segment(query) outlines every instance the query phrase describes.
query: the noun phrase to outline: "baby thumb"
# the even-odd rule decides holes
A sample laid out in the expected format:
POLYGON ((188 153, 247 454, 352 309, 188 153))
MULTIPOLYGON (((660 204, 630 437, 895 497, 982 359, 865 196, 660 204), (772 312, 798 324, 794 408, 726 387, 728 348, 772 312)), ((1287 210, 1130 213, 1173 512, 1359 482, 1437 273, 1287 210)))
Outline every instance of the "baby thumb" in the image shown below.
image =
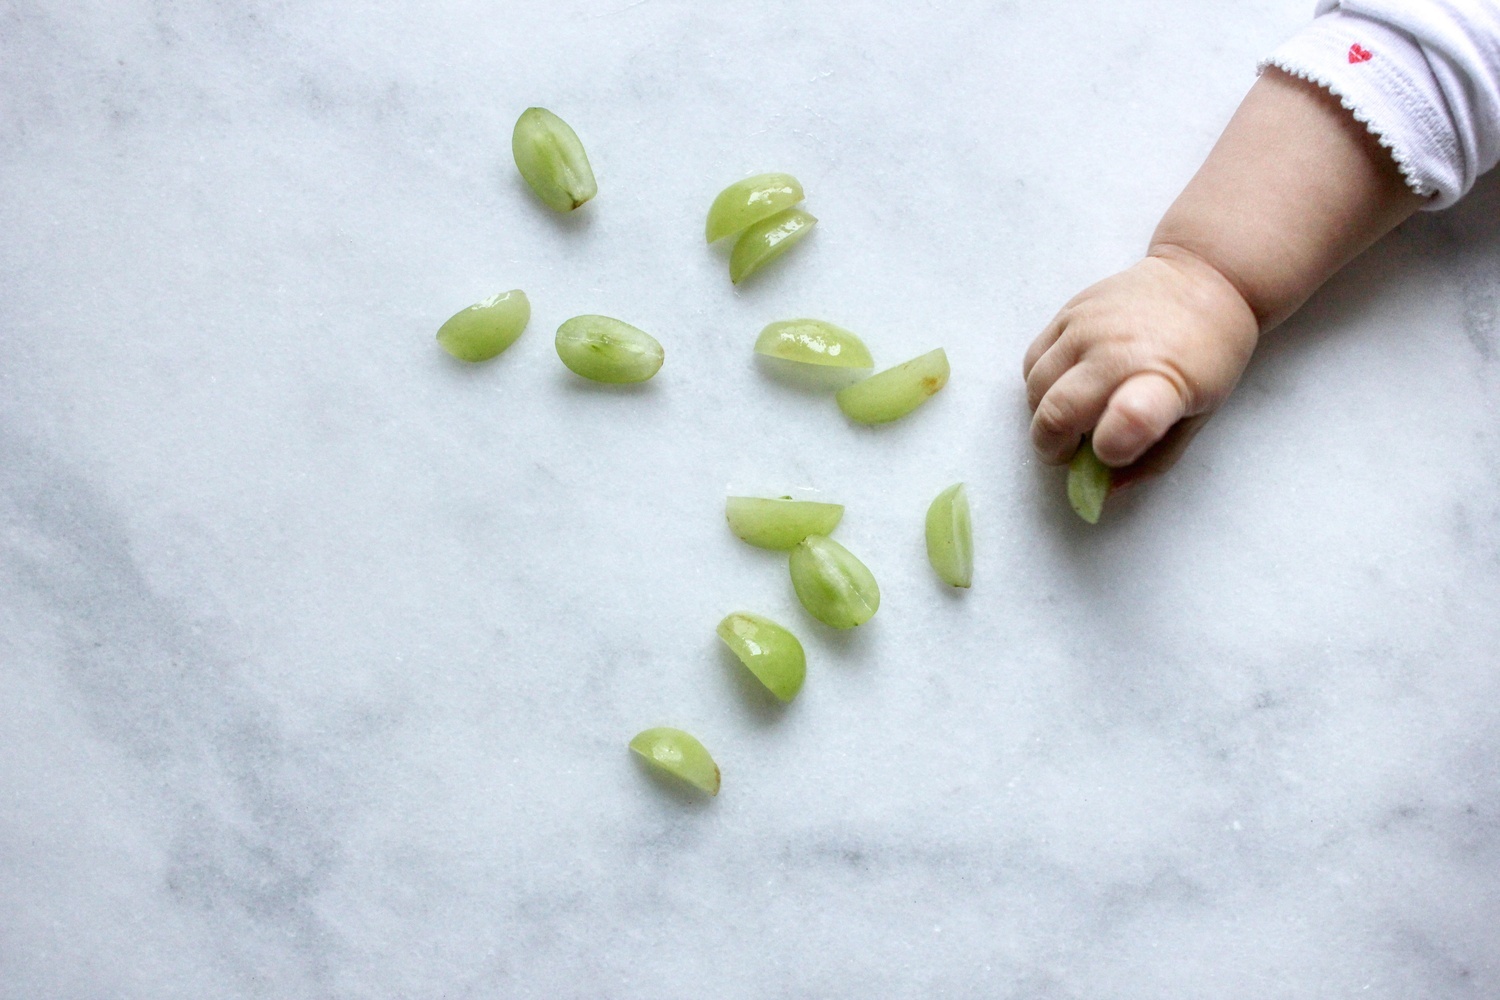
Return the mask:
POLYGON ((1108 466, 1119 467, 1131 464, 1163 437, 1172 426, 1185 415, 1186 405, 1176 385, 1164 376, 1153 371, 1133 375, 1115 389, 1093 433, 1091 441, 1096 455, 1108 466))

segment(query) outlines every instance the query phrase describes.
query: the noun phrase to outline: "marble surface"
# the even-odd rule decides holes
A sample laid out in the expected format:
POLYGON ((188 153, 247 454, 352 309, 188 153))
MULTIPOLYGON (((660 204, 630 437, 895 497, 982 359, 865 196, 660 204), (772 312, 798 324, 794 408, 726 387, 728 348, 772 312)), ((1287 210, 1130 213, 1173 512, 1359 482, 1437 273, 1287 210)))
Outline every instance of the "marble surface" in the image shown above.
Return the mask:
POLYGON ((1023 348, 1067 296, 1132 259, 1251 81, 1254 62, 1311 15, 1309 2, 706 4, 672 0, 338 3, 9 0, 0 11, 0 998, 138 998, 1459 998, 1500 996, 1500 187, 1491 179, 1453 211, 1416 218, 1341 275, 1263 347, 1238 393, 1171 476, 1116 503, 1092 531, 1066 510, 1058 474, 1031 459, 1019 367, 1023 348), (882 364, 944 345, 955 370, 949 388, 910 420, 875 431, 849 426, 827 399, 766 377, 747 348, 766 321, 819 315, 861 332, 882 364), (721 520, 725 493, 795 491, 849 505, 838 536, 872 566, 885 592, 879 615, 852 635, 823 630, 797 608, 781 557, 740 546, 721 520), (720 249, 702 246, 702 214, 721 185, 774 168, 800 176, 820 227, 791 259, 734 290, 720 249), (556 218, 528 195, 508 157, 511 122, 534 103, 573 122, 592 155, 602 193, 576 217, 556 218), (659 335, 668 360, 657 380, 633 392, 585 386, 559 365, 549 339, 563 318, 588 311, 616 315, 659 335), (783 711, 753 688, 712 634, 718 617, 743 607, 788 621, 811 657, 804 693, 783 711), (432 332, 457 307, 516 286, 535 304, 531 330, 495 363, 465 369, 436 349, 432 332), (974 499, 979 567, 971 593, 947 592, 924 565, 921 522, 930 497, 961 478, 974 499), (653 779, 624 748, 633 732, 658 723, 690 728, 720 759, 724 792, 706 801, 653 779))

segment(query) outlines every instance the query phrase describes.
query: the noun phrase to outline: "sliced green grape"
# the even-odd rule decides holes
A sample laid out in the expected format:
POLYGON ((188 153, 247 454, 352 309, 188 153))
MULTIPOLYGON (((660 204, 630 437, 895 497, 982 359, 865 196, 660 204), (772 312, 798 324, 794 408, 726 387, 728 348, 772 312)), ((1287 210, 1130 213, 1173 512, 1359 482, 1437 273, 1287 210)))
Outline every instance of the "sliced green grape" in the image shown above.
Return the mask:
POLYGON ((810 535, 828 535, 842 519, 844 507, 838 504, 786 499, 768 499, 748 497, 729 497, 726 502, 726 516, 733 533, 745 541, 758 547, 775 550, 790 550, 810 535))
POLYGON ((782 255, 803 239, 817 222, 816 218, 801 210, 790 208, 750 225, 739 237, 732 251, 730 261, 730 276, 733 283, 737 284, 782 255))
POLYGON ((721 639, 768 690, 783 702, 789 702, 798 693, 804 682, 806 670, 805 652, 800 642, 789 630, 764 617, 746 612, 736 612, 725 617, 715 629, 721 639))
POLYGON ((557 211, 569 212, 589 201, 597 192, 597 185, 584 149, 574 130, 564 121, 546 109, 533 107, 524 111, 515 124, 512 140, 513 154, 519 172, 542 201, 557 211))
POLYGON ((438 331, 436 337, 441 346, 457 359, 470 362, 479 362, 493 358, 510 346, 523 332, 530 318, 530 304, 523 291, 514 290, 496 295, 460 311, 445 322, 438 331))
POLYGON ((598 315, 583 315, 568 320, 558 329, 555 344, 558 355, 567 367, 580 376, 604 383, 634 383, 646 381, 656 374, 663 364, 664 352, 662 345, 649 334, 619 320, 598 315))
POLYGON ((824 321, 813 319, 795 319, 770 323, 760 334, 754 348, 757 353, 768 356, 801 363, 848 368, 869 368, 873 366, 873 360, 867 347, 854 333, 824 321))
POLYGON ((710 754, 696 738, 683 731, 666 726, 644 730, 629 741, 629 747, 655 766, 687 782, 711 795, 717 795, 721 782, 720 771, 710 754))
POLYGON ((1089 524, 1097 523, 1101 515, 1103 506, 1111 487, 1112 477, 1111 469, 1099 460, 1093 450, 1089 441, 1085 439, 1070 461, 1067 479, 1067 491, 1070 504, 1077 514, 1089 524))
POLYGON ((966 588, 971 587, 973 567, 972 530, 970 508, 964 484, 958 483, 942 491, 930 505, 926 517, 926 541, 930 563, 943 581, 955 587, 966 588))
POLYGON ((783 173, 768 173, 747 178, 730 185, 717 196, 708 213, 706 225, 706 238, 709 243, 740 232, 751 225, 792 206, 803 200, 803 188, 794 176, 783 173))
POLYGON ((791 552, 789 567, 793 586, 804 608, 816 619, 831 627, 845 629, 855 627, 869 620, 878 609, 880 596, 876 580, 864 564, 840 544, 824 536, 814 535, 806 538, 791 552))
POLYGON ((841 409, 850 419, 863 424, 877 424, 892 421, 909 414, 946 385, 951 370, 944 349, 940 348, 879 373, 839 391, 835 396, 841 409))

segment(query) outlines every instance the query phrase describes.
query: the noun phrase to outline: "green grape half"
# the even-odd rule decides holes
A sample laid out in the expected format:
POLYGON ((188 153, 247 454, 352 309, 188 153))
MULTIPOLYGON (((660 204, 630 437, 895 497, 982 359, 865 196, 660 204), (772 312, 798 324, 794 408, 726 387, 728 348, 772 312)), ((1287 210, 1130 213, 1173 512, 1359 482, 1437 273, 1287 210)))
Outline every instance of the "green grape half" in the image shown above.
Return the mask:
POLYGON ((946 385, 950 372, 948 360, 942 348, 933 351, 879 373, 839 391, 836 396, 839 407, 850 419, 863 424, 878 424, 896 420, 915 410, 946 385))
POLYGON ((706 224, 706 240, 710 243, 742 231, 751 225, 792 206, 803 200, 803 188, 794 176, 783 173, 768 173, 747 178, 730 185, 717 196, 708 213, 706 224))
POLYGON ((512 141, 513 155, 519 172, 539 198, 550 207, 561 212, 572 211, 593 198, 597 192, 597 184, 583 146, 572 127, 547 109, 532 107, 525 110, 514 125, 512 141))
POLYGON ((436 337, 440 345, 454 357, 467 362, 480 362, 494 357, 510 346, 523 332, 530 318, 530 304, 523 291, 514 290, 498 294, 460 311, 445 322, 437 332, 436 337))
POLYGON ((790 702, 804 684, 806 669, 805 652, 800 642, 789 630, 764 617, 746 612, 736 612, 725 617, 716 628, 719 637, 768 690, 783 702, 790 702))
POLYGON ((873 366, 873 360, 867 347, 854 333, 824 321, 813 319, 795 319, 770 323, 759 335, 754 348, 757 353, 785 360, 815 365, 848 368, 869 368, 873 366))
POLYGON ((658 372, 664 362, 664 350, 661 344, 649 334, 617 319, 594 315, 583 315, 568 320, 558 329, 555 344, 558 355, 565 365, 576 374, 595 381, 607 383, 636 383, 648 380, 658 372))
POLYGON ((629 741, 629 748, 643 757, 653 765, 689 783, 710 795, 717 795, 721 781, 719 768, 705 747, 693 736, 683 731, 666 726, 644 730, 629 741))
POLYGON ((789 565, 793 586, 804 608, 817 620, 834 628, 847 629, 867 622, 878 609, 880 597, 877 583, 869 569, 842 545, 824 536, 813 535, 803 540, 791 553, 789 565))
POLYGON ((814 216, 791 207, 751 225, 739 236, 731 253, 730 264, 730 278, 736 285, 782 255, 807 236, 817 221, 814 216))
POLYGON ((810 535, 828 535, 839 523, 844 512, 843 505, 822 502, 746 497, 729 497, 726 502, 726 517, 733 533, 743 540, 758 547, 775 550, 790 550, 810 535))
POLYGON ((972 528, 969 502, 964 484, 958 483, 942 491, 929 506, 926 517, 926 539, 929 561, 941 579, 954 587, 967 588, 972 585, 973 561, 972 528))
POLYGON ((1082 519, 1091 524, 1097 523, 1112 483, 1112 471, 1097 458, 1089 441, 1085 438, 1070 461, 1067 479, 1067 493, 1071 506, 1082 519))

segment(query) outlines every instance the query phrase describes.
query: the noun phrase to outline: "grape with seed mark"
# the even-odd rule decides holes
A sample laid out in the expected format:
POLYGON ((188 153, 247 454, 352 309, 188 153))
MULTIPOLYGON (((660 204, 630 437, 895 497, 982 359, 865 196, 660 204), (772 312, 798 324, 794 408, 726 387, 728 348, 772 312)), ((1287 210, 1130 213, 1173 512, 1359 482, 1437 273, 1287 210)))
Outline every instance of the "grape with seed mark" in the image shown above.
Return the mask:
POLYGON ((733 533, 750 544, 771 550, 791 550, 808 535, 829 535, 840 521, 844 510, 843 505, 810 501, 798 501, 787 498, 771 499, 748 497, 729 497, 726 502, 726 517, 733 533))
POLYGON ((519 172, 539 198, 550 207, 560 212, 570 212, 593 198, 597 192, 597 184, 582 144, 573 129, 559 117, 546 109, 534 107, 523 112, 514 126, 512 140, 513 156, 519 172))
POLYGON ((805 652, 800 642, 789 630, 769 619, 747 612, 736 612, 725 617, 715 629, 720 638, 763 685, 782 702, 790 702, 804 684, 806 669, 805 652))
POLYGON ((967 588, 972 584, 973 563, 972 530, 970 508, 964 484, 958 483, 942 491, 930 505, 926 517, 926 539, 929 561, 940 578, 954 587, 967 588))
POLYGON ((951 370, 944 350, 939 348, 839 391, 836 396, 839 407, 851 420, 867 425, 885 423, 901 418, 919 407, 946 385, 951 370))
POLYGON ((854 333, 827 322, 814 319, 795 319, 771 323, 763 329, 757 340, 754 349, 758 354, 806 364, 847 368, 869 368, 873 366, 873 360, 867 347, 854 333))
POLYGON ((568 320, 558 329, 555 344, 559 357, 568 368, 580 376, 599 382, 619 384, 644 382, 654 376, 664 363, 664 350, 661 344, 649 334, 617 319, 594 315, 583 315, 568 320))
POLYGON ((720 771, 710 754, 696 738, 684 731, 668 727, 659 727, 643 731, 630 740, 628 748, 639 754, 654 766, 681 779, 711 795, 717 795, 720 788, 720 771))
POLYGON ((793 208, 778 213, 749 226, 739 237, 731 253, 730 266, 731 281, 737 284, 781 256, 806 237, 818 220, 806 212, 793 208))
POLYGON ((707 242, 712 243, 722 238, 739 233, 751 225, 795 205, 804 199, 803 188, 794 176, 783 173, 766 173, 741 180, 724 189, 715 199, 708 213, 705 230, 707 242))
POLYGON ((875 578, 866 566, 843 546, 827 537, 814 535, 803 540, 791 553, 789 567, 794 588, 803 606, 814 618, 831 627, 843 629, 855 627, 869 620, 878 609, 880 596, 875 578))
POLYGON ((467 362, 479 362, 493 358, 510 346, 523 332, 530 318, 530 304, 523 291, 515 290, 499 294, 461 310, 445 322, 435 335, 440 345, 454 357, 467 362))

